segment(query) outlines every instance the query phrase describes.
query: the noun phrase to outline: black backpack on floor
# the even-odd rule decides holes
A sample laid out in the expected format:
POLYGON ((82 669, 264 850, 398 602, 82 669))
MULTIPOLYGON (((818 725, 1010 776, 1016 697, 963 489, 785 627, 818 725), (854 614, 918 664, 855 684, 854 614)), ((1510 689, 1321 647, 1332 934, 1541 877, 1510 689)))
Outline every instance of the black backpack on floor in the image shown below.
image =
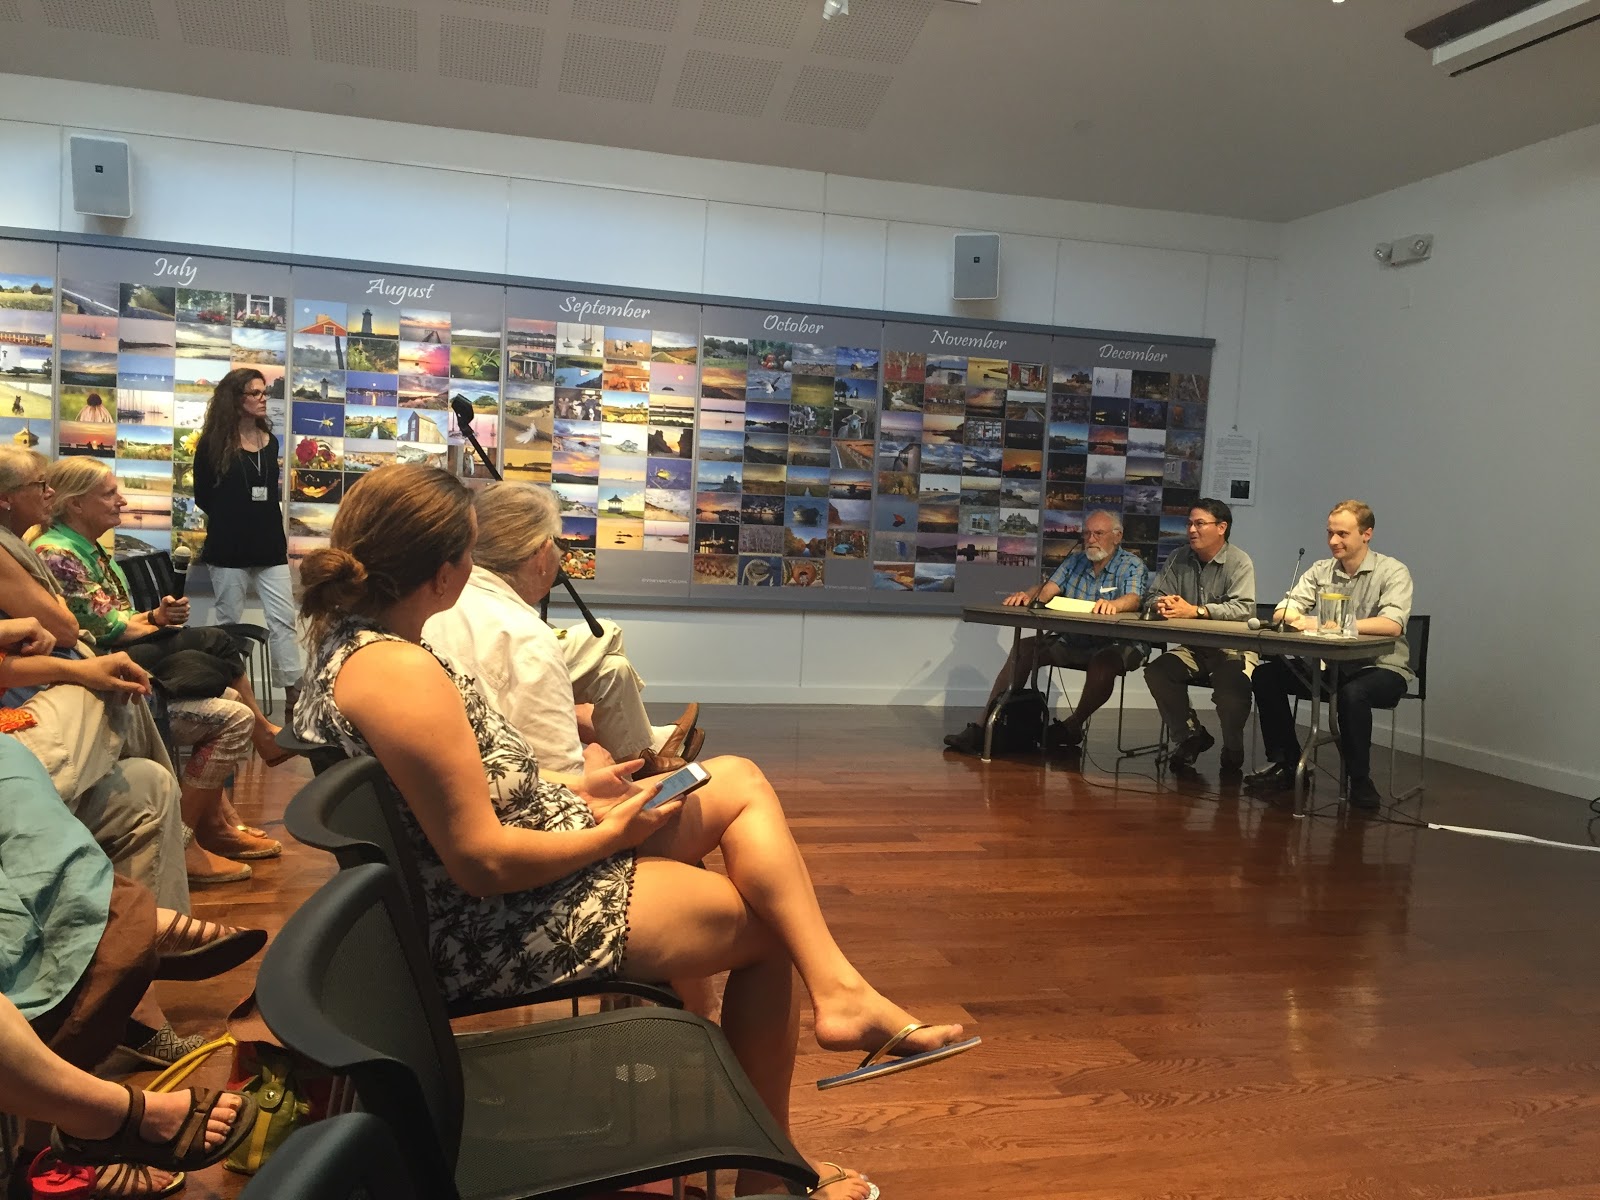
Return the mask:
POLYGON ((1042 692, 1035 688, 1028 687, 1015 690, 1001 699, 993 727, 992 744, 993 754, 1013 754, 1039 751, 1049 717, 1048 703, 1042 692))

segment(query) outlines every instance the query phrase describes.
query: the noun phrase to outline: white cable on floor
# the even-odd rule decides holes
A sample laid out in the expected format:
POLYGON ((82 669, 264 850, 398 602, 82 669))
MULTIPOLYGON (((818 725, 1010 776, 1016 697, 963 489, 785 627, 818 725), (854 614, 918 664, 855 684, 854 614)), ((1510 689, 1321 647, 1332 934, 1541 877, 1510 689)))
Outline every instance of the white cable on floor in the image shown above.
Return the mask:
POLYGON ((1541 845, 1580 851, 1600 852, 1600 846, 1584 845, 1562 841, 1558 841, 1505 831, 1429 823, 1426 827, 1431 830, 1445 831, 1509 841, 1541 845))

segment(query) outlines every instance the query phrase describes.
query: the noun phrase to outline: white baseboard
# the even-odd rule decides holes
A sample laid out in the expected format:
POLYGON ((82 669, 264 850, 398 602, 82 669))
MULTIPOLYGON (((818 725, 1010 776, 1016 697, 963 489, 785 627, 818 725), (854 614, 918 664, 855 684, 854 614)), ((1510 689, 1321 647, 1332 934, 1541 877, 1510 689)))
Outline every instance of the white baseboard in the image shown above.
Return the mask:
MULTIPOLYGON (((1567 795, 1588 798, 1600 791, 1600 773, 1586 772, 1501 751, 1430 735, 1427 744, 1427 755, 1432 759, 1567 795)), ((1402 728, 1396 731, 1396 745, 1403 753, 1418 754, 1420 742, 1416 732, 1402 728)), ((1386 731, 1380 719, 1374 728, 1374 755, 1387 748, 1386 731)))
MULTIPOLYGON (((955 707, 980 707, 987 702, 988 687, 954 688, 919 686, 817 686, 797 687, 791 684, 728 683, 724 684, 698 684, 651 681, 643 695, 647 703, 678 704, 694 701, 709 704, 862 705, 882 706, 955 707)), ((1154 701, 1144 689, 1129 687, 1125 706, 1130 710, 1154 710, 1154 701)), ((1054 697, 1059 705, 1061 696, 1058 691, 1054 697)))

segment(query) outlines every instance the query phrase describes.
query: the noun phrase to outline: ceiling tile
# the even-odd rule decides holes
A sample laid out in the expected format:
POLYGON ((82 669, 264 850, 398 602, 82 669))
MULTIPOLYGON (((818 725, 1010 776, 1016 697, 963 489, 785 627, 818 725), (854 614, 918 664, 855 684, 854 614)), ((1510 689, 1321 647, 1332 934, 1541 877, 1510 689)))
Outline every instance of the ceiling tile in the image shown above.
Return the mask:
POLYGON ((189 45, 288 56, 291 52, 287 15, 282 0, 254 0, 246 5, 233 0, 175 0, 180 32, 185 43, 189 45))
POLYGON ((846 130, 862 130, 870 124, 892 81, 890 76, 813 66, 801 69, 783 117, 787 122, 846 130))
POLYGON ((694 32, 700 36, 744 44, 784 48, 791 46, 800 18, 810 6, 810 0, 703 0, 694 32))
POLYGON ((664 32, 672 30, 676 23, 680 0, 573 0, 572 15, 574 19, 602 24, 615 28, 626 28, 664 32))
POLYGON ((813 44, 813 52, 886 64, 903 62, 921 32, 933 5, 933 0, 864 0, 855 5, 850 13, 823 22, 813 44))
POLYGON ((107 34, 118 36, 157 39, 160 35, 151 0, 39 0, 47 23, 54 28, 107 34))
POLYGON ((760 117, 765 109, 783 64, 779 61, 693 49, 686 57, 673 100, 674 106, 684 109, 714 112, 737 116, 760 117))
POLYGON ((663 45, 595 35, 573 33, 568 36, 559 89, 564 93, 649 104, 655 95, 665 49, 663 45))
POLYGON ((545 34, 542 28, 473 17, 445 15, 442 22, 439 61, 439 74, 449 77, 504 86, 537 87, 545 34))
POLYGON ((465 3, 492 7, 522 14, 543 16, 550 13, 550 0, 461 0, 465 3))
POLYGON ((351 0, 311 0, 310 8, 313 54, 319 61, 384 70, 415 71, 417 67, 417 14, 414 10, 351 0))

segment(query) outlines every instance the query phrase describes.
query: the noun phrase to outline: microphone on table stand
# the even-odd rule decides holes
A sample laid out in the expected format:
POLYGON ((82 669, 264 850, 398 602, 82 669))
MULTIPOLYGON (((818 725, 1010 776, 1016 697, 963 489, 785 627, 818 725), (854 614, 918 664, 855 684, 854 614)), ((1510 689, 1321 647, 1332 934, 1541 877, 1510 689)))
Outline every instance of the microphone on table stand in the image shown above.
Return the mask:
POLYGON ((1253 631, 1265 629, 1269 631, 1282 631, 1288 617, 1287 608, 1287 601, 1288 593, 1292 590, 1300 575, 1300 566, 1307 548, 1301 546, 1298 551, 1289 589, 1284 593, 1284 600, 1279 603, 1284 616, 1269 623, 1264 623, 1257 617, 1251 617, 1246 621, 1247 628, 1253 631))
MULTIPOLYGON (((451 400, 451 407, 456 419, 459 430, 491 477, 498 481, 503 481, 503 477, 473 431, 472 424, 475 412, 470 402, 463 397, 457 396, 451 400)), ((571 599, 583 617, 592 635, 597 639, 604 638, 604 630, 577 592, 572 582, 563 569, 558 568, 554 582, 564 585, 571 599)), ((541 618, 547 617, 549 597, 547 592, 541 603, 541 618)))

